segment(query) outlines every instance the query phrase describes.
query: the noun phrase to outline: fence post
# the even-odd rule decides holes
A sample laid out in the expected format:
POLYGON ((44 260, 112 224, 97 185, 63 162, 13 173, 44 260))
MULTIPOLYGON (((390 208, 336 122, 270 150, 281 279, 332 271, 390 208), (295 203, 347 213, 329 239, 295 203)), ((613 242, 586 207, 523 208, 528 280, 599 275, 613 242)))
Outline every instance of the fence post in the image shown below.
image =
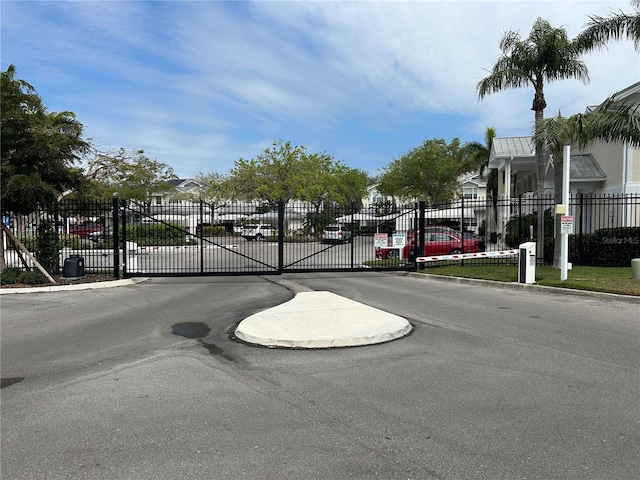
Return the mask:
POLYGON ((351 204, 351 213, 350 211, 351 218, 350 233, 351 237, 350 238, 350 253, 351 267, 353 270, 354 266, 354 259, 355 255, 354 246, 354 235, 353 228, 354 224, 355 204, 353 201, 351 204))
POLYGON ((284 207, 284 202, 278 201, 277 205, 278 209, 278 272, 283 274, 284 270, 284 207))
POLYGON ((121 217, 122 223, 122 244, 123 258, 122 267, 123 275, 126 279, 127 271, 127 251, 126 244, 127 246, 126 224, 127 214, 126 210, 127 202, 126 200, 122 200, 121 204, 122 218, 121 217))
MULTIPOLYGON (((418 208, 419 209, 418 216, 418 234, 416 237, 417 242, 413 243, 417 243, 416 248, 415 255, 416 259, 419 256, 423 256, 425 252, 425 216, 426 202, 423 200, 418 202, 418 208)), ((417 268, 417 261, 416 266, 417 268)))
POLYGON ((518 198, 518 238, 517 243, 518 245, 522 243, 523 243, 522 230, 522 194, 520 194, 518 198))
POLYGON ((583 264, 584 260, 583 239, 583 230, 584 208, 584 195, 582 192, 580 195, 580 214, 579 223, 578 244, 578 248, 580 264, 583 264))
MULTIPOLYGON (((464 255, 465 252, 464 249, 464 225, 465 227, 464 220, 465 220, 464 213, 465 202, 464 195, 462 195, 461 200, 461 222, 460 226, 461 240, 461 249, 464 255)), ((460 261, 461 266, 464 266, 464 258, 460 261)))
MULTIPOLYGON (((204 273, 204 243, 203 239, 204 235, 204 230, 203 207, 203 201, 200 197, 199 206, 199 214, 200 234, 198 240, 200 251, 199 259, 200 261, 200 273, 204 273)), ((213 226, 213 220, 211 217, 210 222, 213 226)), ((197 234, 197 225, 195 234, 197 234)))
POLYGON ((120 246, 119 223, 119 202, 118 198, 114 196, 112 200, 112 208, 113 242, 113 257, 114 255, 113 268, 114 276, 116 279, 120 279, 120 273, 119 264, 120 260, 119 251, 120 246))

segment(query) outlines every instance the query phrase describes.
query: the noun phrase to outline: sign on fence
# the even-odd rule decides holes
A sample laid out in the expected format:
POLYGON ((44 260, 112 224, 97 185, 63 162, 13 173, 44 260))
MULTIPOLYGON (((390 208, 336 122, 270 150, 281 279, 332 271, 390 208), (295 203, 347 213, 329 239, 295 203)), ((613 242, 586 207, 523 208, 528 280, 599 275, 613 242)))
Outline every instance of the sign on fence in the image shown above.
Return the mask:
POLYGON ((563 215, 561 217, 561 234, 573 234, 573 216, 563 215))
POLYGON ((374 236, 374 244, 375 248, 384 248, 388 246, 388 235, 385 233, 375 233, 374 236))

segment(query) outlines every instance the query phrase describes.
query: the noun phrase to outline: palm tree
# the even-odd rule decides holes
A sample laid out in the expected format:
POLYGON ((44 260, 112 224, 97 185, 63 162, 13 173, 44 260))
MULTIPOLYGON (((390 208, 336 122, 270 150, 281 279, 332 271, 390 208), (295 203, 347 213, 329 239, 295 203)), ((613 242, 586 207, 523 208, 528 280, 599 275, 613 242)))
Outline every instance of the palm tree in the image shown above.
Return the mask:
POLYGON ((604 48, 606 44, 610 40, 618 40, 625 37, 633 41, 636 50, 640 51, 640 0, 632 0, 631 3, 635 10, 635 14, 628 14, 621 11, 617 14, 613 14, 607 17, 595 16, 590 16, 589 21, 585 29, 580 33, 576 39, 581 51, 587 51, 604 48))
MULTIPOLYGON (((545 119, 542 130, 538 133, 548 152, 553 155, 555 200, 556 205, 562 203, 563 191, 562 181, 564 168, 563 153, 565 145, 571 145, 583 149, 597 141, 612 143, 626 143, 633 147, 640 147, 640 103, 626 103, 616 104, 614 95, 608 99, 596 110, 591 112, 576 114, 566 118, 561 115, 545 119)), ((554 248, 554 265, 559 267, 560 253, 560 236, 556 236, 554 248)))
MULTIPOLYGON (((491 148, 494 139, 497 135, 494 127, 487 127, 485 134, 485 143, 475 142, 469 142, 464 145, 462 151, 462 156, 468 158, 468 163, 479 169, 479 173, 481 177, 488 168, 491 148)), ((494 209, 494 215, 497 216, 498 179, 498 173, 496 169, 491 169, 488 174, 486 191, 489 198, 491 198, 494 209)))
MULTIPOLYGON (((570 79, 578 79, 586 83, 589 79, 587 66, 579 59, 581 53, 580 46, 568 38, 565 28, 554 28, 547 20, 537 18, 527 39, 522 40, 519 32, 509 31, 504 34, 499 43, 502 53, 491 71, 490 75, 478 82, 477 87, 478 97, 482 99, 489 94, 504 91, 502 90, 534 86, 534 95, 532 107, 535 121, 534 126, 536 132, 541 132, 543 127, 544 111, 546 104, 544 89, 545 83, 557 80, 570 79)), ((536 135, 536 169, 537 191, 539 198, 544 194, 545 155, 544 142, 541 136, 536 135)), ((542 258, 544 233, 543 214, 539 212, 538 219, 537 240, 538 258, 542 258)))

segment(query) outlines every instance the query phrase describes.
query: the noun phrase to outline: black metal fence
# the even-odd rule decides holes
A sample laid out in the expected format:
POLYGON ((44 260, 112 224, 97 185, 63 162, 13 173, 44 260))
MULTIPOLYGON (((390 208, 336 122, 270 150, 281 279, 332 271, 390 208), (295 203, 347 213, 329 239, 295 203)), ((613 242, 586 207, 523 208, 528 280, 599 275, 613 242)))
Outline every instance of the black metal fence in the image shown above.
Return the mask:
MULTIPOLYGON (((419 203, 401 207, 339 208, 296 203, 271 208, 253 202, 235 202, 215 205, 200 201, 148 206, 119 200, 86 201, 66 200, 26 216, 8 215, 2 221, 36 259, 43 254, 43 238, 55 238, 56 250, 50 273, 62 273, 65 260, 75 255, 83 256, 85 271, 120 276, 258 274, 276 274, 284 272, 387 269, 410 270, 416 268, 416 257, 429 256, 437 260, 432 265, 456 262, 451 254, 476 253, 480 263, 517 263, 517 255, 497 255, 515 249, 523 242, 538 240, 538 214, 543 215, 543 253, 537 261, 551 265, 554 258, 554 239, 562 228, 553 197, 520 196, 515 198, 483 199, 462 199, 454 203, 425 206, 419 203)), ((571 197, 566 213, 572 220, 573 232, 570 236, 570 261, 576 265, 628 266, 632 258, 640 257, 640 195, 581 195, 571 197)), ((4 257, 7 265, 24 269, 33 268, 33 262, 5 239, 4 257)))

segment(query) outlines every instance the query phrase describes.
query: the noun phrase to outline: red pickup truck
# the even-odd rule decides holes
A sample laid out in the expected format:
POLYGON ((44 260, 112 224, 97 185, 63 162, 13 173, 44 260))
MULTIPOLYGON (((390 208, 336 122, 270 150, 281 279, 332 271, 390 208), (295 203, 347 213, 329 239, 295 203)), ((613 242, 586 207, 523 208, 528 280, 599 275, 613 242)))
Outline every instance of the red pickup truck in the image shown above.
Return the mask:
POLYGON ((82 224, 76 224, 71 226, 68 233, 80 236, 81 238, 85 238, 91 233, 96 232, 100 232, 104 230, 104 226, 100 224, 96 223, 86 223, 82 224))

